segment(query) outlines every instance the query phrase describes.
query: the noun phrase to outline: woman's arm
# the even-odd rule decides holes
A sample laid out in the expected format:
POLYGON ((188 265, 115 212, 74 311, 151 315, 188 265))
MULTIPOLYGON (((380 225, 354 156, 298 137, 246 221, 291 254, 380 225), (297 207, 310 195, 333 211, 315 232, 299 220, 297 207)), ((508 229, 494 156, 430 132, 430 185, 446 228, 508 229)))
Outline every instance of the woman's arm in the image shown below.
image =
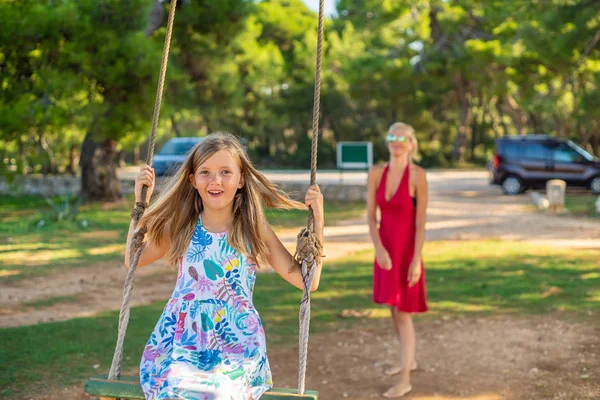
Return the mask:
POLYGON ((373 166, 369 172, 367 180, 367 221, 368 223, 370 236, 376 250, 384 247, 383 246, 379 234, 378 229, 376 195, 377 187, 381 178, 382 172, 382 168, 379 166, 373 166))
POLYGON ((415 169, 416 175, 415 185, 416 207, 415 232, 415 243, 414 254, 408 274, 409 286, 412 286, 417 283, 421 276, 421 271, 422 251, 425 239, 426 214, 428 201, 428 184, 425 170, 417 166, 415 169))
POLYGON ((425 170, 419 167, 417 170, 417 174, 418 178, 416 182, 416 204, 415 249, 415 257, 418 257, 419 261, 421 260, 422 249, 424 244, 425 238, 426 216, 428 201, 428 184, 425 170))

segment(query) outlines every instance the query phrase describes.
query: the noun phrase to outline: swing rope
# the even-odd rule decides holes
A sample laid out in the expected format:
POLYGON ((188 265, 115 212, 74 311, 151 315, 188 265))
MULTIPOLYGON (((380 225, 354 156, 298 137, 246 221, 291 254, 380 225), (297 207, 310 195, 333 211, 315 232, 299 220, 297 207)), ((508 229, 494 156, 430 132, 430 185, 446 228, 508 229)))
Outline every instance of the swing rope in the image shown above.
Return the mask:
MULTIPOLYGON (((304 394, 310 318, 310 289, 313 283, 316 267, 322 256, 322 245, 314 233, 314 216, 310 208, 307 226, 298 235, 297 249, 294 257, 301 265, 304 289, 302 301, 300 307, 298 394, 304 394)), ((129 252, 130 265, 124 283, 123 303, 120 312, 117 342, 108 379, 113 380, 120 378, 122 365, 123 345, 130 316, 130 302, 133 290, 133 278, 143 248, 143 244, 146 233, 145 227, 138 228, 137 224, 149 204, 144 201, 136 203, 131 213, 131 217, 134 223, 134 234, 129 252)), ((312 130, 312 143, 310 185, 316 184, 318 132, 319 126, 322 51, 324 16, 324 0, 320 0, 319 9, 318 34, 315 83, 312 130)), ((171 0, 155 105, 148 151, 147 164, 152 165, 154 149, 167 65, 177 0, 171 0)), ((142 199, 146 198, 148 188, 144 186, 142 190, 142 199)))
MULTIPOLYGON (((134 222, 135 231, 132 244, 130 249, 129 268, 125 279, 123 301, 120 312, 118 334, 117 342, 109 374, 108 379, 118 379, 121 374, 123 349, 123 345, 130 316, 130 301, 133 290, 133 281, 134 273, 137 267, 143 246, 143 242, 145 235, 145 229, 137 229, 137 223, 143 214, 148 204, 144 201, 147 195, 148 187, 144 186, 141 194, 143 201, 137 203, 131 215, 134 222)), ((174 18, 177 2, 177 0, 171 1, 160 71, 158 86, 153 116, 152 127, 149 143, 147 161, 147 165, 152 165, 156 134, 158 123, 170 47, 174 18)))
MULTIPOLYGON (((310 290, 313 284, 316 267, 322 256, 322 245, 314 233, 314 219, 313 210, 309 209, 307 226, 298 235, 297 247, 295 256, 297 261, 301 263, 301 271, 303 279, 303 297, 300 305, 299 320, 299 357, 298 380, 298 393, 304 395, 310 320, 310 290)), ((316 181, 317 161, 317 152, 319 125, 321 80, 322 52, 324 13, 324 0, 320 0, 319 9, 317 47, 313 112, 312 127, 312 141, 311 162, 310 185, 314 185, 316 181)))

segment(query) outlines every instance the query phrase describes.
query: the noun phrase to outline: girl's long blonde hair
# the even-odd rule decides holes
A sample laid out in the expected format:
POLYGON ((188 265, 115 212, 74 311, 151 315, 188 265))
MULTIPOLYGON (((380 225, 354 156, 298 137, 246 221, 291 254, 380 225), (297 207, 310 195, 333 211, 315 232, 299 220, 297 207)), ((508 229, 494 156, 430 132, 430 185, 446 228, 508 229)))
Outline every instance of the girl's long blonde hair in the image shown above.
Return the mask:
POLYGON ((261 173, 253 165, 239 141, 234 135, 224 132, 217 132, 207 136, 204 140, 195 146, 187 159, 162 191, 158 199, 147 211, 139 222, 139 226, 146 226, 148 231, 148 240, 160 246, 167 235, 171 245, 165 256, 170 264, 177 265, 179 258, 183 256, 190 242, 203 206, 199 193, 192 185, 189 178, 209 157, 222 150, 228 150, 237 160, 244 184, 236 193, 233 203, 233 221, 227 235, 228 243, 239 252, 252 258, 259 267, 265 262, 269 253, 265 239, 267 223, 263 207, 283 209, 307 209, 304 204, 293 200, 277 186, 273 184, 261 173))

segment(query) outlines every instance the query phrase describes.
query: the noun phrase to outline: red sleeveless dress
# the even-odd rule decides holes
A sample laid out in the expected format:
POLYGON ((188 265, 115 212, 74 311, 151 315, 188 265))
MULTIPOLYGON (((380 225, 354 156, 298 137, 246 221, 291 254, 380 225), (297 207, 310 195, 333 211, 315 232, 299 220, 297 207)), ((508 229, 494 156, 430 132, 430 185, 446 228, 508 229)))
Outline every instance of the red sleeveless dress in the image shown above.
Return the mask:
POLYGON ((407 166, 397 190, 388 202, 385 198, 385 193, 387 177, 389 166, 386 165, 376 195, 376 202, 381 212, 381 218, 379 230, 380 238, 384 247, 389 253, 392 263, 392 268, 388 271, 380 268, 376 260, 374 266, 373 299, 374 303, 385 304, 396 307, 400 311, 410 313, 424 312, 428 310, 426 299, 425 284, 425 274, 423 269, 419 282, 409 288, 408 283, 408 271, 414 256, 416 224, 416 211, 414 201, 409 192, 410 172, 410 166, 407 166))

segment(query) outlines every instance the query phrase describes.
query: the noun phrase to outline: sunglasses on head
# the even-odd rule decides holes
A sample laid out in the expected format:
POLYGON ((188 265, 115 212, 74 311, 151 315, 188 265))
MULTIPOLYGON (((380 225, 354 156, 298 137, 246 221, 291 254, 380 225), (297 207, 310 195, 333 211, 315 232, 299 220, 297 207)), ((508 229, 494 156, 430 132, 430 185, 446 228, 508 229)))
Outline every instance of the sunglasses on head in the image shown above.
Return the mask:
POLYGON ((389 143, 395 142, 404 143, 408 141, 409 139, 409 138, 405 136, 387 135, 386 138, 386 142, 389 143))

